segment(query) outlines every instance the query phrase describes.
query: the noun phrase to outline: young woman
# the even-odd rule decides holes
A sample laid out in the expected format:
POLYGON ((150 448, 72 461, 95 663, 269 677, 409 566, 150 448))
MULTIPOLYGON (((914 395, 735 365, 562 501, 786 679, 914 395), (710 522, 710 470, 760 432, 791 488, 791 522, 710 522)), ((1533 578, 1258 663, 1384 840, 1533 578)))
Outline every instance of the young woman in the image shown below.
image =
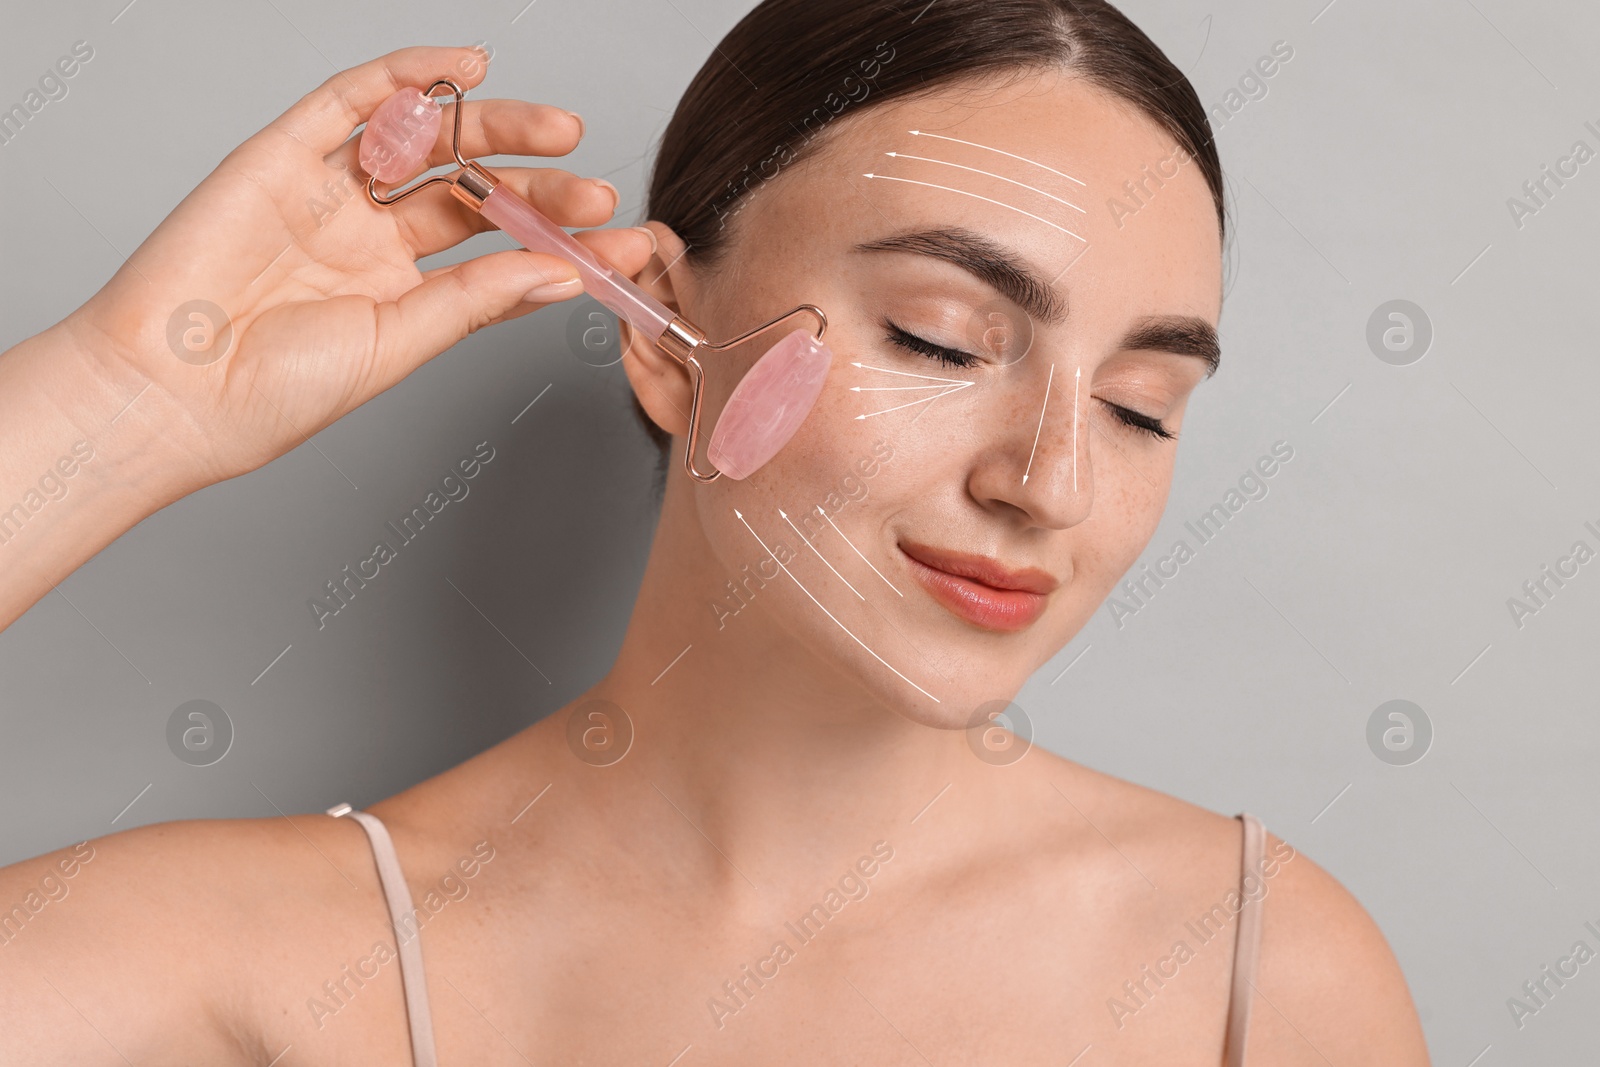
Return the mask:
MULTIPOLYGON (((667 466, 661 516, 639 597, 615 666, 580 700, 458 767, 362 811, 150 825, 49 854, 0 871, 0 964, 0 1061, 9 1063, 422 1064, 608 1063, 1427 1064, 1407 988, 1380 931, 1337 881, 1250 818, 1229 818, 1056 757, 997 728, 994 714, 1077 632, 1145 546, 1163 510, 1185 407, 1216 364, 1224 227, 1221 171, 1204 112, 1184 76, 1116 9, 1094 0, 768 0, 726 36, 691 85, 666 131, 650 186, 648 234, 592 230, 582 240, 713 337, 731 337, 803 303, 823 308, 834 361, 821 397, 793 440, 753 477, 702 482, 678 474, 692 403, 682 364, 635 337, 622 363, 667 466)), ((359 222, 307 233, 300 206, 331 165, 355 165, 353 132, 396 87, 484 74, 469 50, 408 49, 336 76, 227 158, 83 309, 0 359, 4 478, 21 481, 65 440, 94 439, 83 491, 39 512, 11 538, 1 600, 8 620, 124 529, 188 491, 260 467, 470 332, 572 294, 570 266, 550 257, 507 251, 420 276, 413 263, 486 225, 445 195, 345 207, 359 222), (235 337, 226 358, 201 369, 173 360, 164 333, 173 308, 201 294, 226 309, 235 337)), ((464 109, 466 153, 560 155, 576 146, 582 121, 549 106, 490 99, 464 109)), ((561 171, 497 169, 562 225, 604 223, 615 192, 561 171)), ((757 347, 707 362, 712 396, 726 395, 757 347)), ((449 119, 433 162, 448 160, 449 119)))

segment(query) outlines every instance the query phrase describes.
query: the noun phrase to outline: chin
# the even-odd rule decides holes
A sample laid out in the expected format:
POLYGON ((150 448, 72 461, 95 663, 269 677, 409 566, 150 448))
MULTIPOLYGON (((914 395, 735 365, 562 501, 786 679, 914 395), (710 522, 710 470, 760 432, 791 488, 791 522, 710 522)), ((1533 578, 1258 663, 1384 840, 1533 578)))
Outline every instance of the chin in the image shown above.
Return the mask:
POLYGON ((957 621, 951 626, 918 626, 915 619, 902 616, 892 620, 906 641, 887 626, 881 626, 877 639, 861 634, 891 666, 887 666, 836 629, 834 635, 812 634, 831 642, 829 658, 840 672, 850 676, 868 698, 903 719, 934 729, 953 731, 981 728, 1012 703, 1036 666, 1031 648, 1025 652, 1019 644, 1005 649, 1001 643, 1019 636, 983 633, 957 621))

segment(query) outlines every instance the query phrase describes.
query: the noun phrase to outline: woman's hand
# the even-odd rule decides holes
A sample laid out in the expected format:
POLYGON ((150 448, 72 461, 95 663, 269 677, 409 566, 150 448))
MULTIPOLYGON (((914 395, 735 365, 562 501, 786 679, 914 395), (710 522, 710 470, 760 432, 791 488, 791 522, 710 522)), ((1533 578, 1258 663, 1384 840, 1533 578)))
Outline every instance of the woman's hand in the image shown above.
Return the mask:
MULTIPOLYGON (((576 270, 559 258, 515 247, 422 274, 414 262, 492 227, 443 189, 432 187, 389 208, 369 201, 353 133, 392 92, 449 77, 467 89, 482 81, 487 54, 466 48, 409 48, 334 76, 233 152, 172 212, 95 296, 60 322, 0 354, 0 629, 8 625, 103 547, 157 510, 206 485, 259 468, 390 386, 470 332, 582 291, 576 270)), ((467 102, 462 115, 462 155, 564 155, 579 143, 582 121, 557 107, 508 100, 467 102)), ((495 167, 505 184, 563 226, 597 226, 616 209, 615 190, 560 170, 495 167)), ((655 246, 647 231, 585 231, 576 238, 630 277, 642 270, 655 246)), ((449 163, 453 105, 447 107, 431 165, 449 163)))
MULTIPOLYGON (((353 131, 395 90, 450 77, 466 89, 482 81, 488 55, 474 48, 407 48, 334 76, 230 154, 155 230, 100 292, 58 326, 114 395, 137 399, 126 415, 163 422, 159 434, 189 491, 254 469, 288 451, 474 330, 582 292, 576 271, 562 259, 517 248, 422 273, 414 262, 493 227, 443 189, 432 187, 389 208, 368 199, 353 131)), ((582 120, 558 107, 511 100, 466 102, 462 117, 462 155, 564 155, 578 145, 582 120)), ((610 219, 617 201, 609 186, 559 170, 496 167, 507 185, 563 226, 597 226, 610 219)), ((654 245, 646 233, 627 229, 583 233, 578 239, 630 276, 642 268, 654 245)), ((454 105, 447 105, 430 166, 449 164, 454 105)))

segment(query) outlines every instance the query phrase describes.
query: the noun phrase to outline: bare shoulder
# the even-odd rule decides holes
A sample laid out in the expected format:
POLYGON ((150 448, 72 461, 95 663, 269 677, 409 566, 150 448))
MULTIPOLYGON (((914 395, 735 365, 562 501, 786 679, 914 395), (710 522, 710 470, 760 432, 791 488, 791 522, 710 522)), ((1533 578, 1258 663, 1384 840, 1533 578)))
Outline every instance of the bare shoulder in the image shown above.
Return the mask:
POLYGON ((1155 882, 1181 895, 1193 892, 1207 892, 1219 885, 1238 885, 1243 837, 1240 821, 1154 789, 1116 777, 1050 753, 1042 753, 1042 770, 1072 816, 1090 832, 1090 839, 1102 839, 1155 882))
POLYGON ((259 1002, 313 955, 382 919, 383 909, 372 864, 360 827, 325 815, 286 818, 188 821, 154 824, 87 841, 0 869, 0 1018, 0 1062, 97 1064, 156 1058, 223 1063, 266 1062, 258 1036, 241 1021, 257 1017, 259 1002))
POLYGON ((1366 909, 1334 876, 1268 830, 1265 857, 1279 861, 1266 869, 1260 965, 1252 1009, 1249 1051, 1260 1050, 1278 1063, 1379 1062, 1407 1067, 1425 1067, 1430 1063, 1421 1027, 1405 978, 1385 937, 1366 909))
POLYGON ((1430 1063, 1419 1020, 1403 974, 1380 928, 1355 896, 1332 875, 1267 826, 1260 863, 1247 879, 1241 867, 1244 832, 1239 820, 1047 753, 1041 764, 1051 783, 1086 825, 1150 882, 1192 904, 1216 901, 1219 886, 1231 890, 1230 912, 1241 899, 1261 898, 1262 935, 1250 1017, 1248 1051, 1255 1061, 1325 1066, 1329 1062, 1378 1062, 1406 1067, 1425 1067, 1430 1063))

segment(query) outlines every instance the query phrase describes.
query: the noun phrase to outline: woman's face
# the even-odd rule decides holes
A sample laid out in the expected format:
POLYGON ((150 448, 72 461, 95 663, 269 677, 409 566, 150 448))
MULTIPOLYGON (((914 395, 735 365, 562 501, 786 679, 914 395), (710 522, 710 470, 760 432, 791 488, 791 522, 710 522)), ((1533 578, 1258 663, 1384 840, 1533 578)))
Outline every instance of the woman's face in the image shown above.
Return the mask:
MULTIPOLYGON (((749 478, 698 484, 670 470, 671 494, 690 494, 691 507, 666 507, 663 521, 697 525, 659 535, 697 539, 709 600, 739 607, 725 583, 755 573, 767 580, 749 600, 785 640, 858 681, 870 695, 916 721, 950 727, 970 725, 986 703, 1007 699, 1081 628, 1148 543, 1165 505, 1177 445, 1143 427, 1178 433, 1190 393, 1206 375, 1221 303, 1221 251, 1215 207, 1199 167, 1150 118, 1068 74, 1046 71, 994 88, 960 88, 874 107, 870 98, 832 119, 820 151, 754 186, 730 218, 734 243, 715 271, 675 286, 682 312, 714 338, 733 336, 803 302, 823 308, 834 362, 817 404, 788 446, 749 478), (949 575, 981 556, 1035 590, 1005 593, 949 575)), ((755 356, 707 354, 708 396, 720 399, 755 356)), ((815 320, 798 315, 787 327, 810 327, 815 320)))

